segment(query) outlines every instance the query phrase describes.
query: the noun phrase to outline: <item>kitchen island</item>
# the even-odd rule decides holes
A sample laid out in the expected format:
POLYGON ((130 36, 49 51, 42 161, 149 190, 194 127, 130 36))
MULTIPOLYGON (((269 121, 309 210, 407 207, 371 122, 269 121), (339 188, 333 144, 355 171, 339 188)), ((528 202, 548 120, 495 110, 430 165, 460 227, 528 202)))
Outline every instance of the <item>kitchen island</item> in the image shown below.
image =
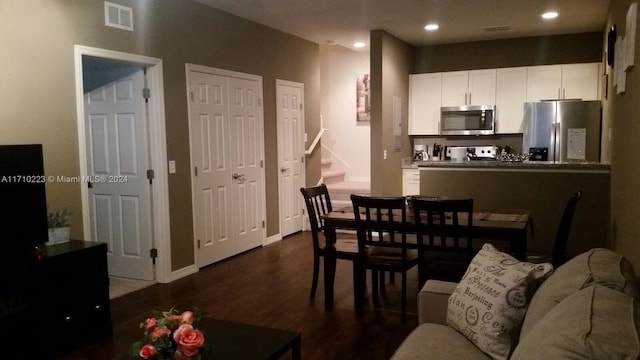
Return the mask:
POLYGON ((590 162, 586 163, 472 161, 428 161, 412 163, 420 170, 420 195, 433 196, 445 196, 449 198, 473 197, 475 209, 489 208, 494 209, 530 209, 533 220, 534 230, 528 241, 529 252, 550 253, 557 228, 567 199, 577 191, 582 190, 584 195, 577 205, 568 247, 570 257, 594 247, 609 247, 610 209, 610 165, 590 162))

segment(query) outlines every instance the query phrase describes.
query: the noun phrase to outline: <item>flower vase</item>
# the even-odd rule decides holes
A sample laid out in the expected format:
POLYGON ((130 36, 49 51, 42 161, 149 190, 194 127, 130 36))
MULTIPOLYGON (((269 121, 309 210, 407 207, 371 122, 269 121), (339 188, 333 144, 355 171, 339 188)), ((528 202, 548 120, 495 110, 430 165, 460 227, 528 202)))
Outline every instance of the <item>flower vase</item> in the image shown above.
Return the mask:
POLYGON ((48 230, 48 240, 47 245, 52 245, 64 243, 68 242, 70 239, 70 227, 66 226, 68 227, 50 228, 48 230))

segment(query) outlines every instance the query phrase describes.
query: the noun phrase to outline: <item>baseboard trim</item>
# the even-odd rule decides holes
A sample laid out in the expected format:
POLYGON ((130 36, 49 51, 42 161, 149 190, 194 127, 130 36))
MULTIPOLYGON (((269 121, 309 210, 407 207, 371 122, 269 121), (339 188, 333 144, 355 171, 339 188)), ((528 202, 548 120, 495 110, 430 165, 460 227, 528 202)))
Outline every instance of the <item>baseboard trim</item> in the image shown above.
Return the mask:
POLYGON ((282 237, 280 233, 279 233, 272 236, 268 237, 267 238, 263 245, 264 246, 266 246, 282 240, 282 237))
POLYGON ((187 266, 177 270, 171 272, 171 277, 170 282, 174 281, 196 273, 199 271, 197 266, 194 263, 193 265, 187 266))

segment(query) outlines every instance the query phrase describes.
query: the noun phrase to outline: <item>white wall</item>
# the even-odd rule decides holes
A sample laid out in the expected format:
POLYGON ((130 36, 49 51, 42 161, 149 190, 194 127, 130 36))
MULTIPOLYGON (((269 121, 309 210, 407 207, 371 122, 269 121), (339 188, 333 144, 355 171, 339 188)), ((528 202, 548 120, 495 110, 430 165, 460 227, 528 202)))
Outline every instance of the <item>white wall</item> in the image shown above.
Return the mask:
MULTIPOLYGON (((358 52, 339 46, 320 45, 321 113, 323 117, 323 127, 329 129, 323 136, 322 143, 330 152, 323 149, 323 158, 328 158, 335 154, 333 160, 332 167, 346 170, 347 181, 370 181, 370 122, 356 121, 356 79, 370 73, 369 52, 358 52), (343 159, 344 163, 335 158, 343 159)), ((316 134, 308 134, 310 142, 316 134)))

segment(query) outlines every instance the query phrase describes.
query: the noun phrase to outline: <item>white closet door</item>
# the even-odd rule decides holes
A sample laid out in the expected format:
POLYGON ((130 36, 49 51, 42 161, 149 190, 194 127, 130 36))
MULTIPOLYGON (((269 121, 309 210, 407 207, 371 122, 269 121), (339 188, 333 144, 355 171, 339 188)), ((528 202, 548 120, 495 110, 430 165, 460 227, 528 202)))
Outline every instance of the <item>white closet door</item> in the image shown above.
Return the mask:
POLYGON ((197 267, 201 267, 263 244, 266 236, 264 225, 264 177, 263 115, 261 95, 261 81, 233 76, 226 71, 194 66, 188 72, 190 141, 192 162, 192 188, 197 267))
POLYGON ((229 77, 228 81, 229 89, 229 106, 231 139, 232 195, 234 209, 231 218, 232 229, 235 240, 235 249, 237 253, 259 246, 263 243, 262 192, 263 185, 261 179, 262 167, 262 109, 259 83, 256 81, 229 77))

